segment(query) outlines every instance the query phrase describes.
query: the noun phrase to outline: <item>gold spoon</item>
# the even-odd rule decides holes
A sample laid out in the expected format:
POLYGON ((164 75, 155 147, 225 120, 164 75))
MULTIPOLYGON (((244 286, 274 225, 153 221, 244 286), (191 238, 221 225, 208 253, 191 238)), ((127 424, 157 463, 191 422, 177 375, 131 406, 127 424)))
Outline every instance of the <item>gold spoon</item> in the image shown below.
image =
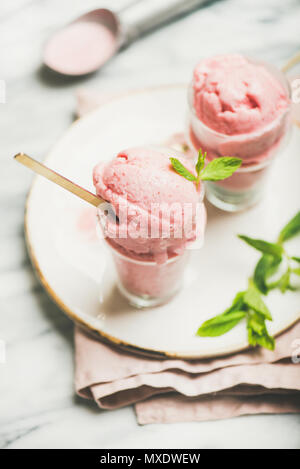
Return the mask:
POLYGON ((19 153, 13 157, 17 160, 17 161, 30 169, 36 173, 44 177, 74 194, 78 197, 89 203, 95 207, 100 207, 98 206, 106 201, 74 183, 43 164, 23 153, 19 153))
POLYGON ((282 70, 285 74, 288 71, 300 62, 300 52, 298 52, 293 56, 292 56, 282 68, 282 70))

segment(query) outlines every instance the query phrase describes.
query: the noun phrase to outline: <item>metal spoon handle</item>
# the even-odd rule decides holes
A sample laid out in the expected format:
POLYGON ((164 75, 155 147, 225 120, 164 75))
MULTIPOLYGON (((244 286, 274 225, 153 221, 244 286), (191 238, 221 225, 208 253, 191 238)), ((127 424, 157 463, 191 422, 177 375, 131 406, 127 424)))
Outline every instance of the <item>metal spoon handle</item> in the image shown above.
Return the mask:
POLYGON ((282 70, 285 74, 288 71, 300 62, 300 51, 295 54, 295 55, 290 58, 282 68, 282 70))
POLYGON ((83 188, 74 183, 36 160, 23 153, 18 153, 14 158, 20 163, 27 167, 36 173, 43 176, 49 180, 62 187, 82 199, 96 207, 100 207, 98 206, 105 201, 83 188))
POLYGON ((170 0, 166 1, 159 0, 143 1, 137 6, 128 9, 129 12, 133 12, 138 18, 131 21, 122 16, 121 21, 123 25, 123 47, 129 44, 134 40, 150 31, 185 14, 208 2, 210 0, 170 0))

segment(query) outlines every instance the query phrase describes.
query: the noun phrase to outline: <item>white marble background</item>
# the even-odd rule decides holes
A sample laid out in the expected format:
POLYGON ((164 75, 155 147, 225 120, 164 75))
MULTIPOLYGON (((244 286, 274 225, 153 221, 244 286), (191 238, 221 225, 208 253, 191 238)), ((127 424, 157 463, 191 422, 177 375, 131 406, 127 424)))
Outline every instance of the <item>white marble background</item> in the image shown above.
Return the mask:
POLYGON ((56 29, 86 10, 106 5, 118 9, 130 1, 68 0, 2 0, 0 8, 0 79, 5 79, 7 86, 6 104, 0 104, 0 201, 0 339, 6 343, 6 364, 0 364, 0 447, 7 448, 82 447, 105 448, 119 447, 180 448, 247 448, 264 447, 300 448, 300 415, 254 416, 214 422, 137 426, 132 407, 111 412, 101 411, 94 404, 75 397, 73 385, 73 325, 49 299, 34 276, 25 248, 23 233, 23 217, 25 198, 32 179, 31 174, 15 164, 11 158, 17 151, 25 151, 40 159, 72 121, 75 104, 74 91, 79 87, 92 87, 108 92, 153 84, 189 81, 192 66, 203 56, 217 53, 238 51, 269 60, 280 66, 300 48, 299 26, 300 18, 300 2, 296 0, 220 0, 171 25, 144 38, 119 55, 100 72, 83 79, 66 79, 54 75, 41 66, 41 52, 44 41, 56 29))

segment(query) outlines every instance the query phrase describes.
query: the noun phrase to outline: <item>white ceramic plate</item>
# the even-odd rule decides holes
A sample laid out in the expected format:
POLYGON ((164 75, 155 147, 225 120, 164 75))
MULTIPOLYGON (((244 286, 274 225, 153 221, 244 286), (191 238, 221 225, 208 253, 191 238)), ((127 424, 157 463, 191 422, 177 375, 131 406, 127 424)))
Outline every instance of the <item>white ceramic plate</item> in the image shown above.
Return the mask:
MULTIPOLYGON (((109 340, 148 353, 191 358, 210 357, 247 348, 246 325, 241 323, 229 333, 217 338, 196 338, 195 333, 200 323, 228 307, 237 290, 243 289, 259 255, 236 237, 237 233, 274 240, 281 227, 300 209, 300 160, 299 156, 300 140, 299 130, 295 128, 289 146, 275 163, 264 202, 245 212, 236 214, 224 213, 208 205, 208 225, 204 247, 199 251, 192 251, 190 263, 186 273, 185 286, 181 293, 168 304, 152 310, 138 310, 131 307, 117 291, 108 253, 95 234, 95 211, 82 201, 40 177, 35 180, 28 199, 26 217, 26 230, 29 249, 33 263, 44 286, 50 295, 71 318, 109 340)), ((124 148, 141 144, 165 142, 172 134, 182 131, 186 108, 186 89, 182 86, 170 86, 135 92, 111 101, 75 123, 55 146, 46 159, 46 164, 83 186, 92 190, 92 169, 99 160, 108 159, 124 148)), ((275 335, 286 329, 300 317, 300 295, 293 293, 282 294, 276 291, 266 298, 275 320, 268 324, 270 332, 275 335)), ((295 255, 300 255, 300 239, 292 241, 290 248, 295 255)))

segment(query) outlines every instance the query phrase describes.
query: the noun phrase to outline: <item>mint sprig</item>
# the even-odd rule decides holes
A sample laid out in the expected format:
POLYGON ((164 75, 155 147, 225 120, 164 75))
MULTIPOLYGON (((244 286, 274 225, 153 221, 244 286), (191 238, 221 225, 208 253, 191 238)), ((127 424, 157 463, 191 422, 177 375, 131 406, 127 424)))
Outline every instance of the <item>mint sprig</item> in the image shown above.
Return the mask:
POLYGON ((257 289, 252 281, 253 280, 250 280, 248 289, 244 294, 244 295, 243 299, 248 308, 255 311, 259 314, 265 319, 272 321, 272 317, 270 312, 268 308, 262 299, 260 292, 257 289))
POLYGON ((182 176, 186 179, 193 182, 197 181, 197 180, 196 176, 187 169, 178 159, 171 157, 170 160, 173 168, 178 174, 182 176))
POLYGON ((272 256, 281 258, 280 257, 282 256, 283 250, 282 246, 274 243, 271 243, 267 241, 258 239, 254 239, 244 235, 238 235, 238 237, 254 248, 266 254, 272 255, 272 256))
POLYGON ((298 263, 300 263, 300 257, 293 256, 290 258, 298 263))
POLYGON ((273 351, 275 348, 275 339, 271 336, 269 334, 266 326, 265 321, 259 313, 253 313, 249 315, 247 322, 248 339, 249 345, 254 346, 258 345, 273 351))
POLYGON ((170 159, 173 169, 179 174, 183 177, 190 181, 195 182, 198 187, 200 180, 209 181, 216 181, 225 179, 231 176, 241 165, 242 161, 240 158, 230 157, 222 157, 216 158, 210 162, 205 166, 205 161, 207 154, 200 149, 198 154, 198 158, 195 167, 196 175, 192 173, 176 158, 171 157, 170 159))
POLYGON ((294 291, 299 289, 291 284, 291 278, 293 274, 300 277, 300 257, 289 255, 283 245, 284 241, 288 240, 300 233, 300 211, 285 226, 281 231, 275 244, 271 242, 242 235, 237 235, 249 245, 262 253, 261 257, 257 263, 253 275, 249 280, 248 289, 237 293, 230 307, 226 309, 223 313, 204 322, 197 331, 197 335, 203 337, 214 337, 222 335, 232 329, 241 321, 245 318, 245 323, 248 333, 248 341, 251 346, 261 346, 270 350, 274 350, 275 346, 275 339, 269 335, 267 328, 266 321, 272 321, 271 313, 268 308, 263 299, 263 295, 267 295, 270 290, 277 289, 284 293, 288 290, 294 291), (275 282, 272 278, 277 275, 275 282))
POLYGON ((238 324, 246 315, 246 311, 233 311, 233 312, 221 314, 209 320, 205 321, 197 331, 197 335, 202 336, 202 337, 207 336, 214 337, 222 335, 230 330, 238 324))
POLYGON ((276 288, 280 290, 283 293, 288 290, 294 291, 296 289, 291 283, 292 274, 298 275, 293 263, 300 263, 300 258, 294 256, 290 256, 283 245, 284 242, 299 234, 300 234, 300 210, 285 226, 281 231, 279 235, 276 243, 271 243, 267 241, 252 238, 243 235, 239 235, 239 238, 262 253, 261 257, 257 263, 254 271, 253 280, 256 286, 261 293, 265 295, 270 291, 276 288), (275 281, 271 279, 280 273, 282 271, 280 276, 275 281))
POLYGON ((281 231, 278 238, 278 243, 282 243, 293 237, 299 233, 300 233, 300 210, 287 224, 281 231))
POLYGON ((200 176, 201 180, 212 181, 216 181, 223 180, 231 176, 241 165, 242 161, 240 158, 230 157, 220 157, 213 160, 209 163, 206 166, 202 171, 200 176))
POLYGON ((237 294, 230 307, 223 313, 215 317, 204 322, 197 331, 197 335, 203 337, 214 337, 222 335, 234 328, 242 319, 246 319, 246 325, 248 332, 249 345, 265 344, 263 345, 272 350, 274 349, 275 343, 269 336, 266 325, 266 320, 272 320, 271 315, 267 307, 256 288, 250 280, 248 289, 237 294))
POLYGON ((255 267, 254 276, 254 282, 260 292, 264 294, 267 294, 270 288, 270 284, 268 284, 269 278, 273 276, 276 272, 278 267, 282 260, 281 257, 263 254, 255 267))

